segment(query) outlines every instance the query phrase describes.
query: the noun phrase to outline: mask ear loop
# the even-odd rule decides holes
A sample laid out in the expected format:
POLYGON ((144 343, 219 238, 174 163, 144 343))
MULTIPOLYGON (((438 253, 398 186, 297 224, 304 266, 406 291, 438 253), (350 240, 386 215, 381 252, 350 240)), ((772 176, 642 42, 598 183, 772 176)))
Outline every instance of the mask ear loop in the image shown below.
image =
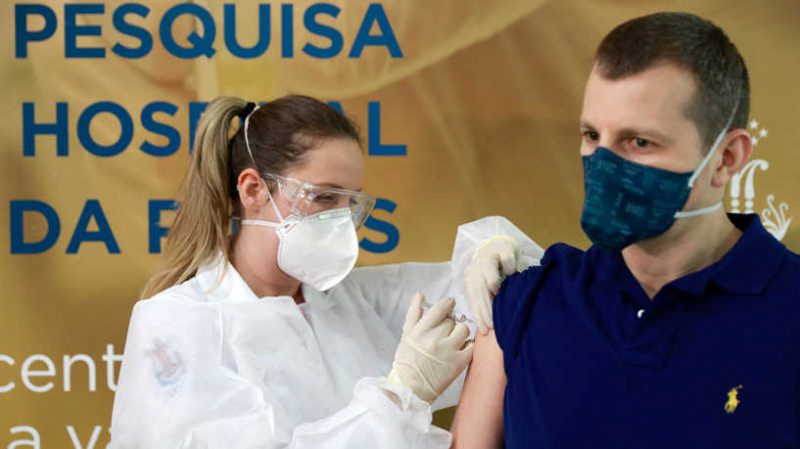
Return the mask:
POLYGON ((693 188, 694 184, 714 155, 727 134, 728 131, 734 117, 732 114, 712 145, 708 153, 698 166, 688 182, 688 187, 693 188))
POLYGON ((701 209, 697 209, 690 211, 680 211, 675 214, 675 218, 686 218, 704 215, 715 211, 723 207, 723 203, 724 202, 720 201, 712 205, 701 209))
MULTIPOLYGON (((698 166, 688 182, 689 189, 692 189, 696 181, 712 158, 727 134, 731 124, 738 109, 738 99, 737 104, 725 125, 713 143, 708 153, 698 166)), ((715 211, 723 207, 723 202, 720 201, 710 206, 690 211, 677 211, 674 218, 686 218, 705 215, 715 211)))
MULTIPOLYGON (((254 168, 258 171, 258 169, 249 141, 249 126, 250 118, 257 110, 261 108, 261 104, 257 104, 254 108, 244 119, 244 138, 247 150, 254 168)), ((280 226, 280 223, 276 223, 260 220, 245 219, 240 221, 241 224, 246 225, 257 225, 276 228, 280 226)), ((285 219, 277 207, 269 189, 266 185, 271 207, 282 223, 285 219)))
POLYGON ((709 152, 702 161, 688 181, 688 185, 690 189, 693 188, 694 184, 717 150, 722 141, 725 137, 731 125, 738 110, 741 97, 741 92, 737 90, 737 97, 730 115, 725 125, 714 142, 709 152))

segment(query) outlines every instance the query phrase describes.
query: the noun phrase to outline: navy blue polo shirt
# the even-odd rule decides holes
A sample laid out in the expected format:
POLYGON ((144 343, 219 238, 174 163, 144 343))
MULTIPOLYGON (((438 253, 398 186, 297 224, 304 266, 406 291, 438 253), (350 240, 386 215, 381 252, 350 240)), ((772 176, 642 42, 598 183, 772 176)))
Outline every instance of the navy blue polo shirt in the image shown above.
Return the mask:
POLYGON ((586 252, 560 243, 548 249, 540 265, 507 278, 493 305, 496 336, 503 351, 507 385, 503 404, 506 448, 591 449, 692 448, 735 449, 800 448, 800 259, 765 230, 756 215, 730 215, 730 219, 744 234, 722 259, 706 268, 666 284, 651 301, 626 266, 620 253, 593 247, 586 252))

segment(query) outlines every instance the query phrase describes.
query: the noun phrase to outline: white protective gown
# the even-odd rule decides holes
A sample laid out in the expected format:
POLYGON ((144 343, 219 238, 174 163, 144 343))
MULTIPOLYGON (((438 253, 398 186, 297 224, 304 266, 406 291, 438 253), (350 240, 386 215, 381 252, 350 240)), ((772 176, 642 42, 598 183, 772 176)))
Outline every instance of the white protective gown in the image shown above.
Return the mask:
POLYGON ((111 448, 168 449, 260 449, 275 448, 378 449, 450 448, 450 433, 431 424, 432 410, 455 405, 462 387, 463 376, 431 407, 406 388, 386 384, 411 296, 421 290, 430 302, 454 295, 462 312, 468 312, 463 292, 463 270, 480 242, 495 235, 510 235, 522 243, 523 264, 528 265, 540 258, 543 250, 503 217, 490 217, 460 226, 450 263, 408 263, 355 269, 342 283, 325 293, 302 286, 306 303, 301 310, 290 297, 257 298, 228 261, 221 258, 200 268, 194 278, 134 305, 112 414, 111 448), (401 407, 389 399, 383 390, 391 390, 401 398, 401 407))

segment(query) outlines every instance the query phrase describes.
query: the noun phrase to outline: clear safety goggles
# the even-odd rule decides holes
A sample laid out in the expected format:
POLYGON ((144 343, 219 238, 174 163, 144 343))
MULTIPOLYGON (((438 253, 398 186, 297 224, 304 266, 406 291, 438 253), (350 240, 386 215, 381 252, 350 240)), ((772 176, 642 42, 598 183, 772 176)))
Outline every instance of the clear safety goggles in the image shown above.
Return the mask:
POLYGON ((263 178, 267 181, 270 191, 275 191, 275 186, 283 199, 288 203, 290 213, 301 218, 331 210, 349 208, 354 225, 357 229, 364 223, 375 205, 376 199, 362 192, 316 185, 292 178, 271 174, 263 174, 263 178))

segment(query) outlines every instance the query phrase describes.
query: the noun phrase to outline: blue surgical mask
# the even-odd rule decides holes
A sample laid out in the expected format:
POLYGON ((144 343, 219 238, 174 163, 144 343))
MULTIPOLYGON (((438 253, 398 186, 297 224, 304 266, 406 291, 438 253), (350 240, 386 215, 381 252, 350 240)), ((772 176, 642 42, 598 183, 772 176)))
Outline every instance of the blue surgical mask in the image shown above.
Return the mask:
POLYGON ((676 219, 709 214, 723 207, 722 201, 697 210, 683 211, 695 182, 711 159, 727 133, 730 119, 715 141, 707 155, 693 172, 679 173, 639 164, 626 160, 605 147, 598 147, 591 156, 583 156, 585 199, 581 221, 584 232, 595 245, 614 250, 620 250, 634 243, 661 235, 671 227, 676 219))

